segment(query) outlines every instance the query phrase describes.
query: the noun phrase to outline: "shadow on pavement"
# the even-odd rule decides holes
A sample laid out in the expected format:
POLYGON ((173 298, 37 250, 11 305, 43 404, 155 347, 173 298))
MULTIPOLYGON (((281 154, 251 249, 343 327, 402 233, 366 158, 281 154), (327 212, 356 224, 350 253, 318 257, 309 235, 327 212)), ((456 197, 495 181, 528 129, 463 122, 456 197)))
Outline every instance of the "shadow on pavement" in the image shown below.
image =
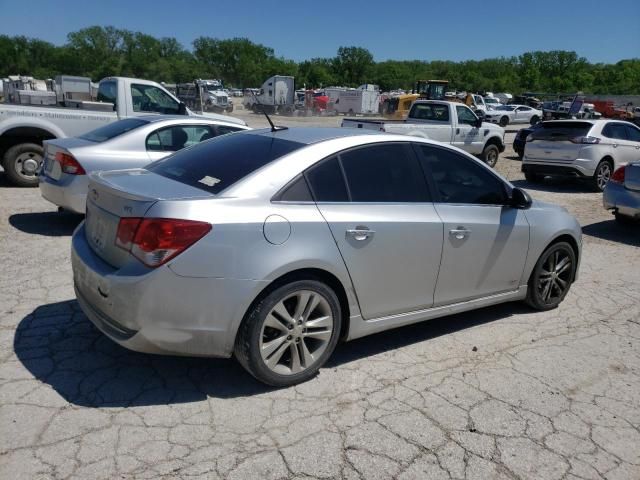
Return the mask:
POLYGON ((527 189, 527 190, 556 193, 595 193, 593 189, 585 182, 577 178, 567 177, 547 177, 539 183, 532 183, 525 180, 515 180, 511 182, 514 186, 527 189))
POLYGON ((622 225, 612 219, 599 222, 583 226, 582 229, 583 234, 594 237, 632 246, 640 247, 640 221, 634 224, 622 225))
POLYGON ((82 215, 65 212, 42 212, 38 213, 26 213, 14 214, 9 217, 9 223, 15 228, 26 233, 47 236, 68 236, 72 234, 75 229, 85 217, 82 215))
MULTIPOLYGON (((155 405, 201 401, 208 397, 231 398, 260 394, 273 389, 254 380, 236 361, 229 359, 195 358, 144 354, 130 351, 114 343, 95 328, 81 311, 76 301, 72 300, 40 306, 21 321, 14 336, 14 349, 18 358, 34 377, 49 385, 68 402, 86 407, 115 407, 155 405)), ((328 367, 334 367, 375 354, 399 348, 527 311, 523 305, 512 303, 452 316, 381 333, 340 345, 328 363, 328 367)))

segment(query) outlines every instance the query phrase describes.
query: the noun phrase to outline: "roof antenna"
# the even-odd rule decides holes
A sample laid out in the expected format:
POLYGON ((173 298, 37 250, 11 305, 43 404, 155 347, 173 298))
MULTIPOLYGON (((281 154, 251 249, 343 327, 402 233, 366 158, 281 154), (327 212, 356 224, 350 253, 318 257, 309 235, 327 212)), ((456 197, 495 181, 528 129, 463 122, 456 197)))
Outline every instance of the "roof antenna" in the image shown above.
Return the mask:
POLYGON ((274 124, 267 113, 266 110, 263 105, 262 105, 253 91, 251 91, 251 92, 256 103, 261 107, 260 109, 264 114, 271 127, 271 131, 274 132, 288 129, 288 127, 282 126, 275 126, 274 124))

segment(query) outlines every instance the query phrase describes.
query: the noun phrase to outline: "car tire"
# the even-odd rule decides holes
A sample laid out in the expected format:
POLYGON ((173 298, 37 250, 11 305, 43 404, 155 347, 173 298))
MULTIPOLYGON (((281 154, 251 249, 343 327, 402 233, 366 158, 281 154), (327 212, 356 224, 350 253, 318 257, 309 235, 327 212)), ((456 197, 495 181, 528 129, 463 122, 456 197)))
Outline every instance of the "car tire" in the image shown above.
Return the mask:
POLYGON ((509 118, 506 116, 502 116, 499 121, 499 125, 504 128, 505 127, 509 124, 509 118))
POLYGON ((597 192, 602 192, 606 185, 613 172, 613 163, 609 160, 602 160, 597 166, 594 174, 591 178, 591 185, 593 189, 597 192))
POLYGON ((534 125, 538 123, 540 120, 538 116, 534 115, 530 120, 530 125, 534 125))
POLYGON ((43 146, 33 143, 22 143, 13 146, 6 151, 2 163, 5 172, 10 182, 14 185, 20 187, 38 187, 38 172, 42 165, 44 154, 43 146))
POLYGON ((577 264, 576 254, 570 244, 566 242, 557 242, 548 247, 539 258, 529 278, 526 300, 527 305, 536 310, 543 311, 554 309, 564 300, 574 280, 577 264))
POLYGON ((542 181, 543 177, 539 174, 538 174, 531 172, 525 172, 524 175, 527 182, 532 183, 539 183, 542 181))
POLYGON ((486 145, 482 153, 481 157, 484 162, 489 166, 493 168, 496 164, 498 160, 499 154, 499 150, 496 145, 490 144, 491 145, 486 145))
POLYGON ((308 279, 294 281, 276 288, 257 301, 247 313, 239 329, 235 342, 234 355, 242 366, 258 380, 268 385, 279 387, 291 386, 308 380, 313 377, 333 353, 340 335, 342 319, 340 304, 337 296, 332 289, 320 281, 308 279))

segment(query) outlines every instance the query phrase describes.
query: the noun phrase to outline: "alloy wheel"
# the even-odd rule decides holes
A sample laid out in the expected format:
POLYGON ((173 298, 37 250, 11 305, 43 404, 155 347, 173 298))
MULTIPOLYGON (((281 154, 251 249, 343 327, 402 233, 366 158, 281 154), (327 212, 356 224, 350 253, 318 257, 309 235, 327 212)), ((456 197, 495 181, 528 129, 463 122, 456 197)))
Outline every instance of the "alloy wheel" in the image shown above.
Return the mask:
POLYGON ((300 290, 289 294, 277 303, 265 318, 261 329, 259 347, 261 357, 266 367, 273 372, 282 375, 295 375, 313 366, 322 355, 329 345, 332 336, 334 325, 334 320, 329 302, 320 293, 309 290, 300 290))
POLYGON ((596 179, 597 185, 600 190, 604 190, 605 187, 611 176, 611 167, 609 163, 603 162, 598 168, 596 175, 596 179))
POLYGON ((562 250, 556 250, 551 252, 549 256, 543 262, 536 287, 542 301, 547 304, 552 304, 562 298, 570 286, 572 279, 572 258, 568 253, 562 250))

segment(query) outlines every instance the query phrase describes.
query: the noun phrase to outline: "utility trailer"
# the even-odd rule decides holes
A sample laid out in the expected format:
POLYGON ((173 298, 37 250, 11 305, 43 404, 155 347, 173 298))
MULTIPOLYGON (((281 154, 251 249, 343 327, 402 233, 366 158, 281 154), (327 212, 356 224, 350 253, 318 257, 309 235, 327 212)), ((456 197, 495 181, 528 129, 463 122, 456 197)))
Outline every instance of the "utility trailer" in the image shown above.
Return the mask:
POLYGON ((365 84, 355 89, 351 89, 339 92, 337 100, 333 103, 333 107, 336 113, 353 115, 362 114, 379 114, 380 94, 377 86, 369 84, 365 84))

